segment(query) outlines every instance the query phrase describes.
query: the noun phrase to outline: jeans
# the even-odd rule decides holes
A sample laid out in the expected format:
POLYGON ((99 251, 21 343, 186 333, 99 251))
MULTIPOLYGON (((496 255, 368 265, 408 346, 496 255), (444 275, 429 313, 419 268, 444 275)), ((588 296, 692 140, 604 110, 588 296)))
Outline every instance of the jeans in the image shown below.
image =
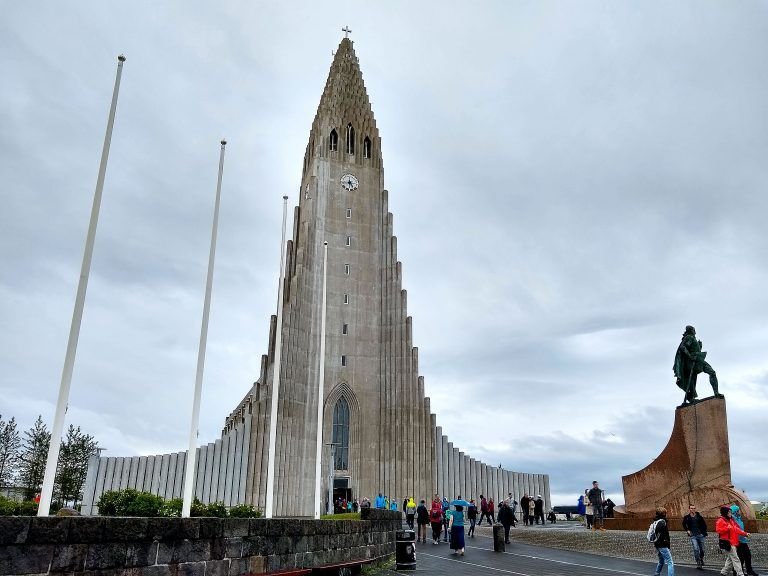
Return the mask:
POLYGON ((599 519, 600 527, 604 527, 604 518, 602 505, 593 505, 593 526, 597 528, 599 519))
POLYGON ((704 558, 705 544, 705 537, 701 535, 690 536, 690 538, 693 550, 694 560, 698 563, 703 562, 704 558))
POLYGON ((475 518, 469 518, 470 526, 468 531, 468 535, 472 536, 474 535, 476 522, 475 518))
POLYGON ((669 548, 657 548, 658 559, 658 563, 656 567, 655 574, 656 576, 660 575, 664 565, 666 562, 668 571, 668 576, 674 576, 675 572, 674 565, 670 550, 669 548))

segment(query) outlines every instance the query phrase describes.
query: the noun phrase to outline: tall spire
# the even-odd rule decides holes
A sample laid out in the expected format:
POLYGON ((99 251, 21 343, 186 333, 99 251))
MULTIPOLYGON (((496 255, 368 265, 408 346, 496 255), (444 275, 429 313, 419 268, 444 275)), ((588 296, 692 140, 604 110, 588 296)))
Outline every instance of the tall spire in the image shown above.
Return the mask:
MULTIPOLYGON (((374 150, 379 151, 379 135, 359 64, 352 41, 345 36, 341 41, 335 54, 311 130, 308 152, 325 155, 329 135, 334 128, 341 139, 346 132, 346 128, 350 123, 361 139, 367 136, 374 142, 374 150)), ((375 157, 381 157, 375 152, 375 157)))

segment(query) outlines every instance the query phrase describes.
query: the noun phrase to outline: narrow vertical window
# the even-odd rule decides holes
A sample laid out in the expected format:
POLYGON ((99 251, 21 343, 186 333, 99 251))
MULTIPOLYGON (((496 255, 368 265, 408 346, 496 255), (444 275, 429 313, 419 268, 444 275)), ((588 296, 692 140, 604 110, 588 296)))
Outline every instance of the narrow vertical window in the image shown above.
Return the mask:
POLYGON ((349 298, 348 294, 344 294, 343 301, 344 304, 349 304, 349 298))
POLYGON ((348 403, 343 395, 337 402, 334 408, 333 417, 333 430, 332 441, 335 447, 334 470, 347 470, 348 468, 350 413, 348 403))
POLYGON ((342 367, 346 367, 347 366, 347 362, 346 355, 342 355, 341 358, 341 365, 342 367))
POLYGON ((346 211, 346 218, 350 219, 352 216, 352 210, 351 208, 347 208, 346 211))
POLYGON ((344 267, 346 276, 350 274, 350 266, 349 264, 345 264, 344 267))
POLYGON ((338 145, 338 135, 335 129, 333 129, 330 134, 329 141, 329 148, 331 152, 337 151, 338 145))
POLYGON ((372 157, 371 156, 371 141, 367 136, 364 140, 363 147, 363 157, 367 159, 372 157))
POLYGON ((351 236, 347 236, 346 239, 346 246, 351 246, 351 236))
POLYGON ((347 154, 355 154, 355 136, 354 129, 351 124, 347 124, 346 137, 346 150, 347 154))
POLYGON ((348 333, 348 324, 343 324, 342 330, 342 334, 345 335, 349 334, 348 333))

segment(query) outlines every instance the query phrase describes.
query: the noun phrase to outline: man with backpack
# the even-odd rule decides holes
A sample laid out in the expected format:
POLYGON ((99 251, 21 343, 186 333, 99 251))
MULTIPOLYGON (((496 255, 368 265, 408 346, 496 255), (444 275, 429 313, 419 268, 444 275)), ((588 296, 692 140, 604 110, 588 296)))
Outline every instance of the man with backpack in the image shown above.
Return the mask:
POLYGON ((652 543, 656 549, 658 557, 658 563, 655 570, 655 576, 660 576, 665 563, 667 566, 668 576, 675 576, 674 564, 670 549, 670 539, 669 532, 666 520, 666 508, 660 507, 656 509, 656 515, 648 530, 647 537, 648 541, 652 543))
POLYGON ((433 544, 437 545, 439 543, 443 525, 443 506, 438 495, 435 495, 434 499, 433 499, 429 515, 429 519, 432 529, 433 544))

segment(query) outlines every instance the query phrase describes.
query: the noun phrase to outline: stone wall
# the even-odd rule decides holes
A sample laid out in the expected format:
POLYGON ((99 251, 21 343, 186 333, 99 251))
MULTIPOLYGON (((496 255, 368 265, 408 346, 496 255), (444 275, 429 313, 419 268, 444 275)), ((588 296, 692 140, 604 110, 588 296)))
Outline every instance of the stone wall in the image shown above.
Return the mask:
POLYGON ((401 526, 401 514, 370 509, 367 520, 346 521, 290 519, 142 518, 76 517, 0 517, 0 575, 77 573, 92 576, 110 576, 128 569, 132 576, 161 576, 175 574, 232 576, 360 561, 367 562, 385 558, 394 553, 395 530, 401 526))

